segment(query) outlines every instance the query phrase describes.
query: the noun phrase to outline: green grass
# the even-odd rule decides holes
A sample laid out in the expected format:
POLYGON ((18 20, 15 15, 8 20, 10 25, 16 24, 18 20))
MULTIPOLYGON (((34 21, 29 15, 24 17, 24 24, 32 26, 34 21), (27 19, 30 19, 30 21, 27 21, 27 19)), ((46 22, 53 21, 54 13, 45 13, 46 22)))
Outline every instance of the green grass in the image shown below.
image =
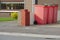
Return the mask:
POLYGON ((18 20, 10 17, 0 17, 0 22, 5 21, 9 21, 18 20))

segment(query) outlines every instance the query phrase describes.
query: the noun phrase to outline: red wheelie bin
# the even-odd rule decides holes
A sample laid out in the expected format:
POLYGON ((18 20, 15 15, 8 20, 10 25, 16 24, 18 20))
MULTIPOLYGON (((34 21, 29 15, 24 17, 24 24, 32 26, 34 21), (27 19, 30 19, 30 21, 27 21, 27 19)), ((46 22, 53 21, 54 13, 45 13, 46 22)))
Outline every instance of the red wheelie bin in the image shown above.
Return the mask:
POLYGON ((47 24, 47 18, 48 10, 48 6, 46 5, 34 5, 34 19, 35 21, 34 22, 38 24, 47 24))

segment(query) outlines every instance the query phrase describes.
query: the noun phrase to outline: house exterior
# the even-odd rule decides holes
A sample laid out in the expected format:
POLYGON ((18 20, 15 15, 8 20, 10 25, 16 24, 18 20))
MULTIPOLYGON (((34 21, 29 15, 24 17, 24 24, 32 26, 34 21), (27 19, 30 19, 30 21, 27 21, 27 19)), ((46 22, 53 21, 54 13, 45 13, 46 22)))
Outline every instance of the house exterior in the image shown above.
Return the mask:
POLYGON ((25 0, 0 0, 2 2, 23 2, 25 0))
POLYGON ((14 10, 17 9, 15 10, 22 9, 24 8, 24 0, 0 0, 0 9, 6 9, 4 10, 8 9, 11 10, 12 9, 14 10))
MULTIPOLYGON (((20 8, 25 8, 23 7, 24 5, 23 3, 24 3, 24 0, 0 0, 0 10, 2 8, 2 9, 20 9, 20 8), (12 8, 12 6, 14 7, 12 8), (16 7, 17 5, 18 7, 16 7), (10 7, 8 8, 8 7, 10 7), (1 5, 2 4, 2 5, 1 5), (2 6, 2 7, 1 7, 2 6)), ((59 6, 60 6, 60 3, 59 2, 60 2, 60 0, 35 0, 36 1, 39 1, 35 3, 42 4, 42 3, 56 3, 59 4, 59 6)), ((31 2, 28 1, 28 2, 26 2, 28 4, 28 2, 31 3, 31 2)), ((26 0, 25 0, 26 1, 26 0)), ((29 5, 30 6, 30 5, 29 5)), ((60 7, 59 8, 60 8, 60 7)))
MULTIPOLYGON (((3 11, 8 11, 6 10, 11 11, 17 10, 24 9, 24 0, 0 0, 0 11, 2 10, 3 11)), ((0 12, 0 16, 1 17, 10 17, 10 13, 12 12, 0 12)))

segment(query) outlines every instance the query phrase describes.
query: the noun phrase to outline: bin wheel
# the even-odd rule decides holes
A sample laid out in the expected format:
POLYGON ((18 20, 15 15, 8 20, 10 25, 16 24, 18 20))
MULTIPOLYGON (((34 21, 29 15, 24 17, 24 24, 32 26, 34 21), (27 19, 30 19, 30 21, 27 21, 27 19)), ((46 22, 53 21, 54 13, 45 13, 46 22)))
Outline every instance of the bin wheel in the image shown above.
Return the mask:
POLYGON ((34 24, 37 25, 37 21, 34 21, 34 24))

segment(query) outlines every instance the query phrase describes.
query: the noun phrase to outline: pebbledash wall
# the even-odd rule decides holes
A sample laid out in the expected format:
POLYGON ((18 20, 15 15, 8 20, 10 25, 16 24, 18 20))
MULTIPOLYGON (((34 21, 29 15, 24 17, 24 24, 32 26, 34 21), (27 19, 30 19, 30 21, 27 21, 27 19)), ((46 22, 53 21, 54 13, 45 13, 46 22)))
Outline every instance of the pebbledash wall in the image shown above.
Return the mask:
POLYGON ((2 2, 23 2, 25 0, 0 0, 2 2))
POLYGON ((38 0, 38 4, 47 3, 47 4, 51 3, 55 3, 59 5, 59 11, 60 9, 60 0, 38 0))

